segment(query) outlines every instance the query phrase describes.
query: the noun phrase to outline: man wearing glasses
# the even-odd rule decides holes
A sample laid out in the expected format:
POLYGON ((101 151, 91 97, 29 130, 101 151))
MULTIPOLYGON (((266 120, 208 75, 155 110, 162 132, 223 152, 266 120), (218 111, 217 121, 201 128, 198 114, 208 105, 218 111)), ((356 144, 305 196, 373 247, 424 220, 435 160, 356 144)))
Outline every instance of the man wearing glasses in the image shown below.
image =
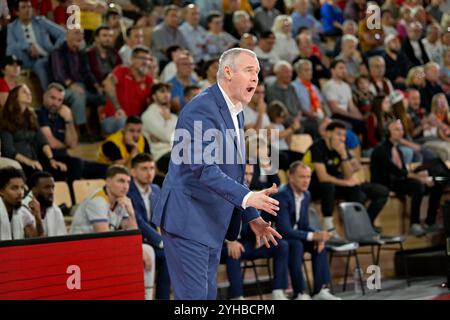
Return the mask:
POLYGON ((7 47, 6 49, 7 55, 14 55, 23 62, 24 69, 32 69, 39 78, 42 88, 46 88, 49 82, 48 69, 48 56, 53 50, 61 45, 65 40, 65 33, 63 29, 53 22, 42 16, 34 17, 33 12, 32 5, 30 0, 18 0, 16 4, 18 19, 8 25, 7 32, 7 47))

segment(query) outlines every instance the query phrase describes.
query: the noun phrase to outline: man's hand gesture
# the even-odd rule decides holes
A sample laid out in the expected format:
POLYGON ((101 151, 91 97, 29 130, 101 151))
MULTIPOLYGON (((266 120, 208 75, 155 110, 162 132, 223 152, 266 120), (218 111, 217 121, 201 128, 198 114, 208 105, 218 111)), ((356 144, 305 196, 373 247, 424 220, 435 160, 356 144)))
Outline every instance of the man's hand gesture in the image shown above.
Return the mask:
POLYGON ((265 221, 260 217, 257 218, 249 222, 249 224, 256 236, 256 241, 258 249, 261 245, 261 237, 264 242, 267 248, 271 248, 270 247, 269 241, 273 243, 274 245, 278 245, 277 241, 276 241, 275 237, 282 239, 282 236, 274 229, 269 225, 271 225, 270 221, 269 223, 265 221))
POLYGON ((278 191, 276 184, 274 183, 271 188, 265 189, 258 192, 253 192, 250 196, 247 201, 247 207, 253 207, 259 210, 267 212, 275 216, 277 215, 276 211, 280 210, 278 206, 279 202, 278 201, 268 196, 278 191))

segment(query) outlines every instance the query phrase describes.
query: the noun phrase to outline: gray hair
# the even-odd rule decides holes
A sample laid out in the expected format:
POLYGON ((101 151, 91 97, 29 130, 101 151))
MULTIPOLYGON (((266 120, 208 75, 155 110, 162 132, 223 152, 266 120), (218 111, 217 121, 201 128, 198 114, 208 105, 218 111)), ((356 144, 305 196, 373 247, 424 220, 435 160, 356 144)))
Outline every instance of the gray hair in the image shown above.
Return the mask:
POLYGON ((292 69, 292 65, 287 61, 283 60, 279 60, 281 61, 276 62, 273 68, 274 73, 277 74, 283 66, 285 66, 291 69, 292 69))
POLYGON ((368 62, 369 66, 373 65, 374 62, 378 60, 383 61, 384 64, 385 62, 385 61, 383 57, 379 55, 375 55, 377 56, 373 56, 369 58, 368 62))
POLYGON ((50 83, 47 87, 46 92, 47 92, 53 89, 58 90, 56 91, 61 92, 65 93, 65 89, 64 86, 56 82, 54 82, 50 83))
POLYGON ((300 70, 304 65, 308 65, 312 66, 312 62, 309 60, 305 59, 301 59, 295 63, 294 67, 298 74, 299 72, 300 74, 300 70))
POLYGON ((232 18, 233 24, 236 24, 240 19, 244 17, 249 18, 250 18, 247 12, 242 10, 238 10, 233 13, 233 17, 232 18))
POLYGON ((227 66, 234 70, 236 69, 236 61, 238 57, 242 54, 246 54, 257 59, 257 58, 256 54, 252 51, 247 49, 241 48, 231 48, 223 53, 220 57, 219 60, 219 66, 217 74, 217 79, 223 79, 225 78, 224 71, 225 67, 227 66))
POLYGON ((347 34, 343 36, 342 35, 341 46, 343 46, 344 42, 348 41, 352 41, 357 45, 359 41, 358 40, 355 36, 350 34, 347 34))

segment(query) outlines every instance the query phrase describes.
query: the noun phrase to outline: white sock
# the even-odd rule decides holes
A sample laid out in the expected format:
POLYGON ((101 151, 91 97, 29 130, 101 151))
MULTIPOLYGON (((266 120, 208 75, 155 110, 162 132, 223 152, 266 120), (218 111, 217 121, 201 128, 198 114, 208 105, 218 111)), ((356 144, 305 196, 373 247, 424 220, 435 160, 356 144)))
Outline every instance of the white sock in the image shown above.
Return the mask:
POLYGON ((145 300, 153 300, 153 288, 151 287, 147 288, 145 288, 145 300))
POLYGON ((324 217, 323 225, 323 229, 325 230, 329 230, 329 229, 333 228, 333 217, 324 217))

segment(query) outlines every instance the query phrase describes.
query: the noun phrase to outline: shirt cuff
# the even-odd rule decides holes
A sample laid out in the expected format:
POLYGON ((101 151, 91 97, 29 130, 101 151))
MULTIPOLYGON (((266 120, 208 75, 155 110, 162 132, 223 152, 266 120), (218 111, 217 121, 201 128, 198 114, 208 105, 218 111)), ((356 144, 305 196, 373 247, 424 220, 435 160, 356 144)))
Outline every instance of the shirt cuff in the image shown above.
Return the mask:
POLYGON ((313 241, 314 233, 315 232, 308 232, 307 237, 307 241, 313 241))
POLYGON ((242 208, 245 210, 247 207, 247 203, 248 199, 251 195, 253 192, 250 191, 244 198, 242 202, 242 208))

